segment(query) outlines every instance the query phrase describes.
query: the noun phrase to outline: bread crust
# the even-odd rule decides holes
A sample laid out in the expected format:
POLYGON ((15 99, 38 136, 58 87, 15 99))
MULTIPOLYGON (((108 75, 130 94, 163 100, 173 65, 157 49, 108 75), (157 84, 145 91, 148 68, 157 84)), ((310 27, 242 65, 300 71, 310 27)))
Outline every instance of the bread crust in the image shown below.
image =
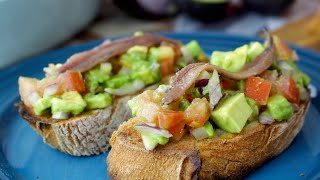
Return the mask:
POLYGON ((119 113, 128 109, 127 102, 132 96, 125 96, 117 99, 113 103, 113 105, 103 109, 92 110, 66 120, 54 121, 46 123, 42 120, 44 118, 49 119, 43 116, 36 116, 31 108, 27 107, 23 102, 17 104, 21 116, 43 139, 43 141, 52 147, 70 155, 83 156, 96 155, 107 151, 110 146, 109 146, 108 142, 112 132, 115 129, 108 129, 109 125, 116 126, 123 122, 119 119, 131 117, 131 113, 119 113))
POLYGON ((112 148, 107 158, 108 170, 109 176, 113 179, 241 179, 250 172, 262 165, 266 161, 278 155, 286 149, 291 143, 302 127, 305 115, 309 106, 309 101, 302 105, 299 111, 295 113, 293 117, 286 121, 282 122, 276 122, 270 125, 263 125, 256 121, 249 124, 244 128, 240 134, 217 137, 212 139, 206 139, 198 141, 194 139, 191 135, 187 134, 179 141, 175 142, 171 139, 169 143, 164 146, 158 146, 155 150, 151 151, 145 150, 139 134, 134 130, 133 125, 138 122, 130 120, 121 125, 118 130, 114 132, 110 140, 112 148))

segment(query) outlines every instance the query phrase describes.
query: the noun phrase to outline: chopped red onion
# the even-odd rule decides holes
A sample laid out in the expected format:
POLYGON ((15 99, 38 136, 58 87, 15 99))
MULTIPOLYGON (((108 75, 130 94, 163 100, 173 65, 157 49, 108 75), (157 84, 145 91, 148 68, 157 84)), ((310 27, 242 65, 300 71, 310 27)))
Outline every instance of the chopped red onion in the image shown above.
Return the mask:
POLYGON ((269 115, 265 114, 260 114, 258 118, 259 122, 262 124, 268 125, 272 124, 275 120, 269 115))
POLYGON ((201 128, 192 129, 190 132, 195 139, 200 140, 207 138, 208 138, 208 136, 205 128, 203 127, 199 127, 201 128))
POLYGON ((56 112, 52 114, 52 118, 55 119, 67 119, 68 118, 70 113, 68 112, 56 112))
POLYGON ((207 85, 209 81, 209 79, 198 79, 200 80, 196 80, 195 85, 195 87, 203 87, 207 85))
POLYGON ((53 84, 52 84, 45 88, 44 93, 43 95, 46 96, 50 96, 56 94, 58 90, 58 85, 59 84, 55 83, 53 84))
POLYGON ((219 76, 216 70, 214 70, 213 74, 212 72, 212 77, 210 79, 208 83, 209 93, 210 105, 211 109, 214 109, 215 105, 218 104, 219 101, 222 97, 223 96, 221 90, 219 76))
POLYGON ((33 105, 31 106, 35 106, 35 105, 40 98, 41 100, 41 97, 38 92, 35 91, 33 92, 27 97, 29 102, 33 105))
POLYGON ((160 136, 168 138, 172 137, 172 133, 171 135, 168 131, 155 126, 152 124, 146 123, 142 123, 144 124, 138 124, 134 125, 135 129, 141 133, 142 134, 152 134, 158 136, 160 136))

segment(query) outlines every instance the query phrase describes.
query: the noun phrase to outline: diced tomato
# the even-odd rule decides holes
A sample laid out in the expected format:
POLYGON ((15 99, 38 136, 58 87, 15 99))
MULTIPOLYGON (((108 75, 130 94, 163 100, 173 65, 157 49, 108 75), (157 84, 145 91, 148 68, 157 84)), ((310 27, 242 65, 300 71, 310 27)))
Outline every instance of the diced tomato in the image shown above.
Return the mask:
POLYGON ((159 62, 160 66, 160 70, 162 77, 166 76, 173 73, 174 69, 174 60, 173 58, 171 59, 163 59, 160 61, 159 62))
POLYGON ((246 80, 245 87, 245 96, 250 98, 254 100, 260 105, 266 105, 272 87, 272 83, 270 81, 262 79, 263 78, 257 77, 250 77, 246 80))
POLYGON ((63 82, 66 89, 72 91, 76 91, 80 93, 82 93, 86 91, 86 87, 83 79, 80 72, 74 71, 67 71, 62 81, 63 82))
POLYGON ((161 110, 163 111, 159 111, 158 114, 159 127, 167 130, 172 127, 176 125, 182 121, 184 121, 184 114, 183 112, 167 110, 161 110))
POLYGON ((273 36, 273 40, 275 45, 278 58, 278 59, 283 60, 294 60, 296 59, 295 55, 296 56, 293 50, 288 47, 287 44, 286 44, 282 41, 281 40, 279 37, 275 36, 273 36))
POLYGON ((175 139, 179 140, 184 134, 185 130, 184 131, 185 123, 186 122, 182 121, 180 122, 174 126, 168 129, 169 132, 173 135, 175 139))
POLYGON ((204 98, 200 99, 201 98, 195 98, 191 103, 189 107, 185 110, 185 120, 187 125, 191 127, 195 128, 203 126, 205 122, 209 119, 210 115, 210 106, 208 101, 204 98))
POLYGON ((235 89, 236 85, 236 81, 229 79, 226 78, 222 78, 220 81, 221 87, 226 90, 231 90, 235 89))
POLYGON ((174 59, 175 57, 173 48, 169 46, 161 46, 160 45, 158 54, 159 58, 158 61, 160 65, 160 71, 163 78, 165 76, 171 74, 174 72, 174 65, 175 61, 174 59))
POLYGON ((191 94, 186 94, 185 97, 189 102, 190 104, 192 102, 193 98, 191 94))
POLYGON ((294 80, 289 76, 287 75, 281 75, 279 81, 279 87, 278 87, 281 93, 285 96, 287 100, 293 103, 294 103, 298 104, 300 100, 299 95, 299 91, 294 80))

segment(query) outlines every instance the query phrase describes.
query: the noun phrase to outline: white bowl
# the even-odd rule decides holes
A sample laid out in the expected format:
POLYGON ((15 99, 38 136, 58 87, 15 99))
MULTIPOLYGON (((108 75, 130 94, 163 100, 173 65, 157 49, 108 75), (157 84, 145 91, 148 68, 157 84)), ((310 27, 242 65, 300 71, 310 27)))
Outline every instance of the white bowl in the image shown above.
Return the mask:
POLYGON ((95 16, 100 4, 101 0, 0 0, 0 69, 21 59, 38 53, 55 45, 81 30, 95 16))

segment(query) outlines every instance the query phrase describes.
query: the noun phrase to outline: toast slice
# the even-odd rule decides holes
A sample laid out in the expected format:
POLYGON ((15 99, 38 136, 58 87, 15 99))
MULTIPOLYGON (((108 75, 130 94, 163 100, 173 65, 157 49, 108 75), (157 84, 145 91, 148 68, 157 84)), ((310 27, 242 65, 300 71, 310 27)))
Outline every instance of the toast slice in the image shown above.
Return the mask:
MULTIPOLYGON (((117 97, 114 101, 112 105, 103 109, 92 110, 70 118, 66 120, 61 120, 57 121, 49 117, 35 115, 32 109, 24 104, 22 101, 16 104, 19 110, 21 117, 42 137, 44 142, 52 147, 57 149, 67 154, 78 156, 83 156, 96 155, 107 151, 110 146, 108 143, 112 133, 120 124, 131 117, 131 112, 126 103, 135 95, 129 95, 127 96, 117 97)), ((144 89, 156 89, 159 84, 155 84, 144 89)))
POLYGON ((122 124, 117 131, 114 132, 110 140, 112 148, 107 158, 108 172, 109 176, 113 179, 241 179, 247 174, 260 166, 268 160, 278 155, 286 149, 291 143, 302 127, 305 115, 309 106, 309 101, 306 101, 294 115, 289 120, 281 122, 276 122, 270 125, 263 125, 256 121, 246 125, 240 134, 228 134, 217 137, 211 139, 195 140, 190 134, 186 134, 181 140, 177 141, 170 139, 170 142, 164 146, 160 146, 152 151, 145 150, 140 135, 134 128, 134 124, 140 123, 136 119, 130 120, 122 124))

